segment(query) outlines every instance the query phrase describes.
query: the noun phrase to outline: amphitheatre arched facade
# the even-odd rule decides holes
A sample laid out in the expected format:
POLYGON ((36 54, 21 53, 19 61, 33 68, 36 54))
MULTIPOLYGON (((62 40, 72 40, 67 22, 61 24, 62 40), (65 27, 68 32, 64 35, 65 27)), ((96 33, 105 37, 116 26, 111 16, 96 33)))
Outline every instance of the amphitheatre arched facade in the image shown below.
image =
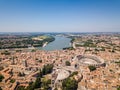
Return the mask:
POLYGON ((75 62, 79 65, 90 65, 98 67, 100 66, 104 66, 105 64, 104 60, 101 58, 95 55, 91 55, 87 54, 89 55, 76 55, 72 60, 72 62, 75 62))

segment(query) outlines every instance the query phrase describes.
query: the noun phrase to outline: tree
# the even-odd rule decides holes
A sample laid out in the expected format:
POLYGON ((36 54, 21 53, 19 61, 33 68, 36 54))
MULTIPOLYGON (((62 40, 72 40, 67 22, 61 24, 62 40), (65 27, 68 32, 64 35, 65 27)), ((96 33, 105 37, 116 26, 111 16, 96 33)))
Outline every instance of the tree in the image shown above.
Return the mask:
POLYGON ((1 86, 0 89, 1 90, 2 90, 1 86))
POLYGON ((90 71, 90 72, 96 70, 96 67, 94 66, 88 66, 88 67, 90 71))
POLYGON ((40 88, 41 86, 41 78, 39 76, 34 83, 34 88, 40 88))
POLYGON ((36 82, 30 82, 28 88, 27 86, 26 90, 33 90, 39 88, 41 88, 41 82, 42 84, 41 80, 42 74, 41 73, 41 69, 40 72, 39 72, 37 77, 35 81, 36 82))
POLYGON ((66 66, 71 66, 71 63, 68 61, 65 62, 66 66))
POLYGON ((0 74, 0 81, 1 83, 4 78, 4 76, 0 74))
POLYGON ((11 79, 10 82, 13 83, 15 82, 15 79, 11 79))
POLYGON ((53 68, 53 64, 47 64, 46 66, 45 64, 42 70, 42 74, 45 75, 51 73, 53 68))
POLYGON ((0 71, 4 69, 4 67, 2 66, 0 66, 0 71))
MULTIPOLYGON (((35 82, 30 82, 29 85, 25 90, 33 90, 39 88, 41 88, 41 78, 39 77, 37 77, 35 82)), ((23 90, 24 90, 24 89, 23 88, 23 90)))
POLYGON ((42 77, 42 71, 40 70, 37 76, 38 77, 42 77))
POLYGON ((19 86, 18 85, 17 90, 25 90, 25 87, 23 86, 19 86))
POLYGON ((76 71, 72 73, 69 77, 71 77, 78 74, 78 72, 76 71))
POLYGON ((11 53, 7 51, 5 51, 0 54, 9 55, 11 54, 11 53))
POLYGON ((41 63, 42 63, 42 60, 37 61, 41 63))
POLYGON ((22 77, 26 75, 25 74, 23 71, 23 73, 19 72, 18 75, 18 76, 22 77))
POLYGON ((62 84, 63 89, 61 90, 77 90, 78 86, 78 82, 74 79, 71 79, 70 77, 66 79, 65 79, 62 84))
POLYGON ((120 90, 120 86, 116 89, 119 90, 120 90))
POLYGON ((51 79, 47 79, 49 80, 43 80, 42 82, 42 86, 44 89, 45 90, 49 90, 50 89, 51 79))
POLYGON ((47 64, 46 66, 45 64, 43 68, 41 72, 41 69, 38 74, 35 82, 31 82, 27 88, 25 89, 28 90, 32 90, 41 88, 42 85, 44 89, 44 90, 48 90, 50 88, 49 85, 51 82, 51 80, 49 80, 42 82, 41 79, 42 76, 47 74, 51 73, 53 68, 53 64, 47 64))
POLYGON ((34 90, 33 82, 30 82, 28 88, 27 86, 26 90, 34 90))

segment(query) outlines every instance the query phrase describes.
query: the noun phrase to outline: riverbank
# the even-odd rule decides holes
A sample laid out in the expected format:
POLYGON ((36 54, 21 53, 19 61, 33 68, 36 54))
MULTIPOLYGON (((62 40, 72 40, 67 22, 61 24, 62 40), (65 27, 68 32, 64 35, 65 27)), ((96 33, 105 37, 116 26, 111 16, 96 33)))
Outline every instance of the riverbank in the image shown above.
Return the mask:
POLYGON ((9 49, 22 48, 37 47, 42 47, 47 41, 47 44, 54 41, 56 39, 52 36, 41 35, 39 36, 40 35, 36 36, 30 35, 32 36, 11 36, 10 38, 6 36, 0 38, 0 49, 9 49))
POLYGON ((48 42, 45 42, 42 47, 43 47, 47 46, 48 42))
POLYGON ((71 47, 71 43, 70 45, 71 41, 71 38, 69 38, 62 36, 54 36, 55 40, 54 41, 49 43, 44 47, 37 47, 37 49, 49 51, 56 50, 63 50, 63 48, 70 47, 71 47))
POLYGON ((29 38, 29 42, 27 39, 26 43, 24 40, 24 44, 25 43, 27 44, 22 47, 20 45, 18 48, 18 46, 14 48, 15 47, 9 48, 11 47, 5 48, 1 48, 4 49, 12 49, 10 50, 15 49, 21 49, 19 50, 26 49, 33 49, 34 46, 34 49, 44 50, 48 51, 57 50, 63 50, 64 48, 68 48, 72 47, 71 41, 72 39, 68 37, 61 36, 57 36, 53 35, 55 36, 43 36, 39 37, 41 36, 31 37, 29 38))

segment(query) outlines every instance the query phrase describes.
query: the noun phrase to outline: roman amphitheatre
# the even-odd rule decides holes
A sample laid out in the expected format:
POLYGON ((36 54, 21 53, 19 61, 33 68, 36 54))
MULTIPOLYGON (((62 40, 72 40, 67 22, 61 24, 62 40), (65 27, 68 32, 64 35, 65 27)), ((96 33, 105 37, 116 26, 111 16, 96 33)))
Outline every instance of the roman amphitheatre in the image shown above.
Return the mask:
POLYGON ((83 65, 90 65, 97 66, 101 66, 105 64, 103 59, 97 56, 93 55, 79 55, 75 56, 75 57, 76 58, 72 59, 78 62, 78 64, 83 65))

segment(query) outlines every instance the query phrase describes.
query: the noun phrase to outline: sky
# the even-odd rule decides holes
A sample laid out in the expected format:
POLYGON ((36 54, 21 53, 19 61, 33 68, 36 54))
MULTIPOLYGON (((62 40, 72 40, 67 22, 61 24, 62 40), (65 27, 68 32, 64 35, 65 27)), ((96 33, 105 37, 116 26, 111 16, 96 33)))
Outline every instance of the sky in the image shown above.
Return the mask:
POLYGON ((120 32, 120 0, 0 0, 0 32, 120 32))

